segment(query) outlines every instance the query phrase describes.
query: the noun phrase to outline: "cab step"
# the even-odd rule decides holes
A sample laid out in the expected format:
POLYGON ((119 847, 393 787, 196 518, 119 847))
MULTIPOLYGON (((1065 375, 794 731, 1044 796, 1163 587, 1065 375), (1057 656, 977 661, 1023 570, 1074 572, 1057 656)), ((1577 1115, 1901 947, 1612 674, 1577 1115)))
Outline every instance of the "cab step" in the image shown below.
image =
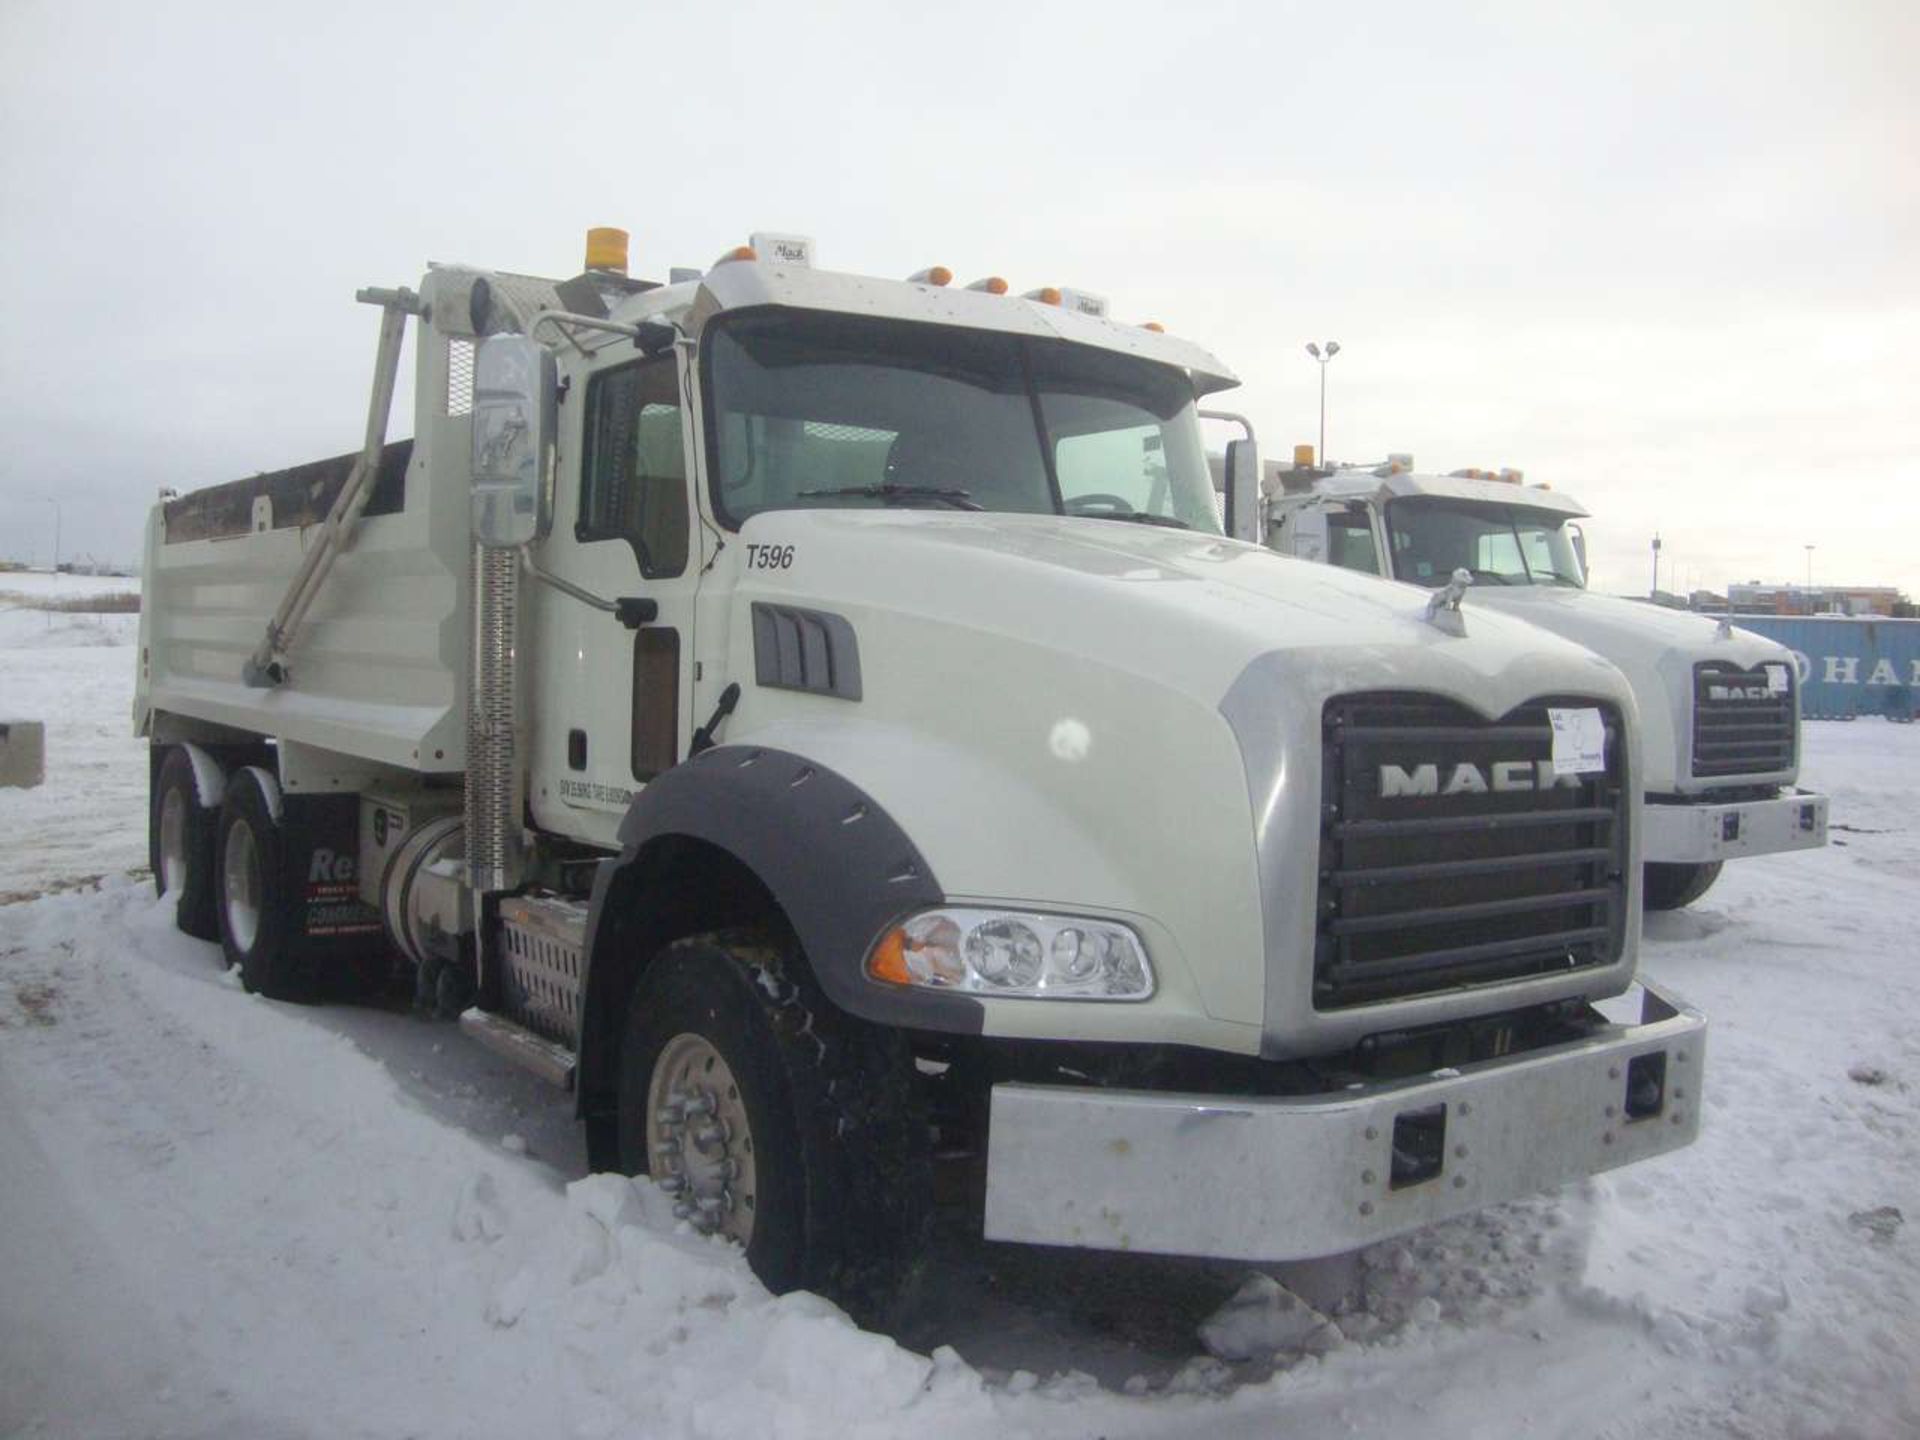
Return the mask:
POLYGON ((574 1084, 575 1056, 568 1047, 537 1034, 500 1015, 470 1008, 460 1016, 461 1029, 493 1052, 561 1089, 571 1090, 574 1084))

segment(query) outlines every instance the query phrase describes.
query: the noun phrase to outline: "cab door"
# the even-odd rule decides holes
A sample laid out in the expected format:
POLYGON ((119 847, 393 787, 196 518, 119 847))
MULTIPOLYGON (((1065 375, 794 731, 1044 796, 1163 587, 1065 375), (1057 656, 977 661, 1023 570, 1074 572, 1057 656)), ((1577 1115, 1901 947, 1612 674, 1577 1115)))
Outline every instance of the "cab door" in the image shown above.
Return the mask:
POLYGON ((691 731, 694 600, 698 584, 679 354, 595 362, 572 378, 562 460, 557 469, 553 527, 542 560, 555 577, 601 600, 638 600, 646 615, 614 616, 554 587, 540 586, 530 631, 536 687, 530 699, 534 751, 528 797, 541 827, 610 846, 635 791, 683 758, 691 731))

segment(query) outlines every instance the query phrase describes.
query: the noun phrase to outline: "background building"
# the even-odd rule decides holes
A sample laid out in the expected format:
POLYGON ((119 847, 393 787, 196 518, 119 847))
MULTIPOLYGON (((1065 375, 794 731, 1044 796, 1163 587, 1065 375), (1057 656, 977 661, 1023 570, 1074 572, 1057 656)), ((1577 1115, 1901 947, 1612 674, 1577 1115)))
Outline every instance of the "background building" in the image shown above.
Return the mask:
POLYGON ((1730 584, 1726 597, 1733 611, 1740 614, 1806 615, 1828 614, 1897 616, 1913 614, 1913 608, 1897 588, 1881 586, 1807 586, 1795 584, 1769 584, 1757 581, 1730 584))

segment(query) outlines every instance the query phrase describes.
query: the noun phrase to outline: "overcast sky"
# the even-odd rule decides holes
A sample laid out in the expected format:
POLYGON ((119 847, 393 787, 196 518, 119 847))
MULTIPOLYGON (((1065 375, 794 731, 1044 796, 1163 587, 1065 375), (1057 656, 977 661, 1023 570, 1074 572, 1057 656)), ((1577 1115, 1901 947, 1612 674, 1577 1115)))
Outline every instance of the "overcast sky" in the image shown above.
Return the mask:
POLYGON ((1655 529, 1665 538, 1662 584, 1804 578, 1810 543, 1816 582, 1920 586, 1920 6, 1892 3, 1404 6, 1262 4, 760 5, 109 4, 0 0, 0 556, 48 561, 58 497, 64 554, 133 561, 152 495, 353 449, 362 422, 378 314, 351 301, 357 286, 414 283, 429 258, 556 275, 577 272, 588 225, 628 227, 638 275, 707 262, 758 227, 811 233, 829 267, 898 276, 927 265, 1106 293, 1118 318, 1156 319, 1219 353, 1247 382, 1229 401, 1254 417, 1268 456, 1315 438, 1318 373, 1304 342, 1340 340, 1329 377, 1328 449, 1339 460, 1411 451, 1422 469, 1514 465, 1585 502, 1598 588, 1645 591, 1655 529))

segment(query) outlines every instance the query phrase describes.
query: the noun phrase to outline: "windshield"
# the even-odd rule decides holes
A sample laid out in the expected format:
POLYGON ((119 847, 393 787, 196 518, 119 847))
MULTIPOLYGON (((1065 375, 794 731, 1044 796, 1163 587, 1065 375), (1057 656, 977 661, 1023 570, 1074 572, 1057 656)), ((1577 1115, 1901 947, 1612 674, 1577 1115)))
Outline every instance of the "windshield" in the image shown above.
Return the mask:
POLYGON ((703 347, 708 384, 707 426, 716 513, 730 526, 769 509, 897 506, 1076 515, 1221 532, 1188 378, 1172 368, 1065 342, 862 317, 762 310, 717 321, 703 347))
POLYGON ((1399 579, 1434 588, 1446 583, 1456 568, 1468 569, 1476 582, 1513 585, 1554 584, 1584 587, 1584 577, 1567 528, 1567 517, 1524 507, 1417 497, 1396 498, 1388 505, 1387 522, 1393 555, 1393 573, 1399 579))

